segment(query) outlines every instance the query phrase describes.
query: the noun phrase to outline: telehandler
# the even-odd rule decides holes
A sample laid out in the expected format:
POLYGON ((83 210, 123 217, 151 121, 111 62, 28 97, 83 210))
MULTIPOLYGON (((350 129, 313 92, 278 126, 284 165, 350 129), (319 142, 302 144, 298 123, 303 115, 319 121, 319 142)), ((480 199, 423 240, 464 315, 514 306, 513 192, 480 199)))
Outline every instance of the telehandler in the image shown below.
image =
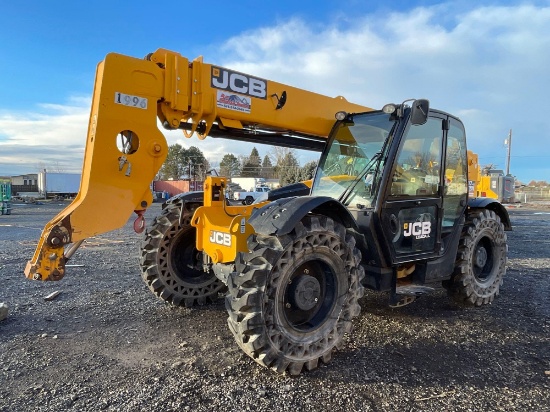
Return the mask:
POLYGON ((133 211, 139 215, 134 224, 136 231, 144 230, 143 211, 153 203, 149 186, 166 157, 168 144, 157 126, 157 118, 165 129, 182 129, 186 136, 224 138, 312 150, 322 152, 314 180, 269 191, 267 198, 248 205, 232 205, 224 196, 228 178, 207 176, 203 192, 184 193, 168 200, 146 231, 141 247, 142 277, 153 293, 168 304, 189 306, 205 304, 225 294, 229 328, 242 350, 261 365, 294 375, 326 363, 352 327, 352 321, 360 312, 359 302, 365 287, 388 293, 390 306, 402 306, 441 284, 458 303, 477 306, 490 304, 497 295, 506 269, 507 249, 506 231, 512 228, 506 209, 494 199, 468 196, 468 166, 465 129, 459 118, 429 107, 427 99, 413 99, 378 110, 348 102, 342 97, 332 98, 203 62, 201 57, 191 61, 174 52, 162 48, 142 59, 111 53, 98 65, 89 124, 80 191, 75 200, 46 225, 34 255, 24 271, 28 279, 59 280, 65 275, 65 264, 85 238, 124 226, 133 211))

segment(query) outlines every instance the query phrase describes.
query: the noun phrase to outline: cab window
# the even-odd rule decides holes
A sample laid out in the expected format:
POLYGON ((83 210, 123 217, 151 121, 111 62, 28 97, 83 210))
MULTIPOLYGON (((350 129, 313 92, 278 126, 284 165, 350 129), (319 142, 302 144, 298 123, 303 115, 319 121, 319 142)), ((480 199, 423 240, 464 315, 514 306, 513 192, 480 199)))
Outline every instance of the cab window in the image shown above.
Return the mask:
POLYGON ((420 196, 437 196, 440 179, 440 172, 442 153, 442 119, 431 117, 422 125, 411 125, 405 135, 398 152, 396 165, 392 177, 390 197, 420 196))

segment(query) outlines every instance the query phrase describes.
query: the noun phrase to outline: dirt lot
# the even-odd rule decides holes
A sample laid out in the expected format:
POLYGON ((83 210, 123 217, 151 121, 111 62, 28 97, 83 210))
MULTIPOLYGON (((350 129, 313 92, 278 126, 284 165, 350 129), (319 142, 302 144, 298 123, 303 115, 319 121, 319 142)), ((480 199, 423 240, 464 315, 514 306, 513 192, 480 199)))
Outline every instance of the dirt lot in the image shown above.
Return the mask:
MULTIPOLYGON (((0 323, 0 411, 116 410, 131 411, 191 410, 372 411, 550 411, 550 208, 522 208, 510 210, 514 231, 510 233, 508 271, 498 299, 492 305, 479 309, 462 309, 454 305, 441 290, 398 310, 386 307, 387 296, 368 292, 362 302, 362 314, 355 322, 354 332, 329 364, 297 377, 281 376, 259 366, 240 351, 227 328, 223 300, 214 305, 193 310, 166 306, 149 292, 140 277, 138 265, 139 236, 133 233, 130 221, 125 228, 88 240, 70 262, 67 276, 58 283, 43 283, 26 280, 23 276, 24 263, 31 257, 42 226, 62 208, 61 204, 15 206, 12 215, 0 217, 0 300, 9 306, 8 318, 0 323), (58 289, 62 292, 55 300, 46 302, 43 297, 58 289)), ((161 208, 157 203, 146 213, 149 223, 161 208)))

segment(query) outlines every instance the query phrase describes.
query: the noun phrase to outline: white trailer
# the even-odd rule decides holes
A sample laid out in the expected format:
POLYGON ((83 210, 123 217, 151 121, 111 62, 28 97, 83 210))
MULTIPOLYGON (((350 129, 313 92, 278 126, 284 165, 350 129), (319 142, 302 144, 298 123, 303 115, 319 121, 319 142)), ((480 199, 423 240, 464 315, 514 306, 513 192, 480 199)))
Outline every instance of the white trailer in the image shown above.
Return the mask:
POLYGON ((79 173, 56 173, 43 171, 38 173, 38 190, 41 196, 45 197, 52 196, 71 196, 76 195, 79 191, 81 176, 79 173))

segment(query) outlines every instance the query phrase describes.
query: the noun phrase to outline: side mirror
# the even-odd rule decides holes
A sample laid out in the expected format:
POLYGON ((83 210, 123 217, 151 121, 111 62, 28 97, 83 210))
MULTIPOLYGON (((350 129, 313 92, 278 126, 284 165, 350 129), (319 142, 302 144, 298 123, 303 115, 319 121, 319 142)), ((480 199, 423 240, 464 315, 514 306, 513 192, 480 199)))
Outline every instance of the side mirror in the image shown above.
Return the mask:
POLYGON ((429 107, 429 100, 425 99, 418 99, 413 101, 411 112, 411 123, 414 125, 422 125, 426 123, 428 117, 429 107))

